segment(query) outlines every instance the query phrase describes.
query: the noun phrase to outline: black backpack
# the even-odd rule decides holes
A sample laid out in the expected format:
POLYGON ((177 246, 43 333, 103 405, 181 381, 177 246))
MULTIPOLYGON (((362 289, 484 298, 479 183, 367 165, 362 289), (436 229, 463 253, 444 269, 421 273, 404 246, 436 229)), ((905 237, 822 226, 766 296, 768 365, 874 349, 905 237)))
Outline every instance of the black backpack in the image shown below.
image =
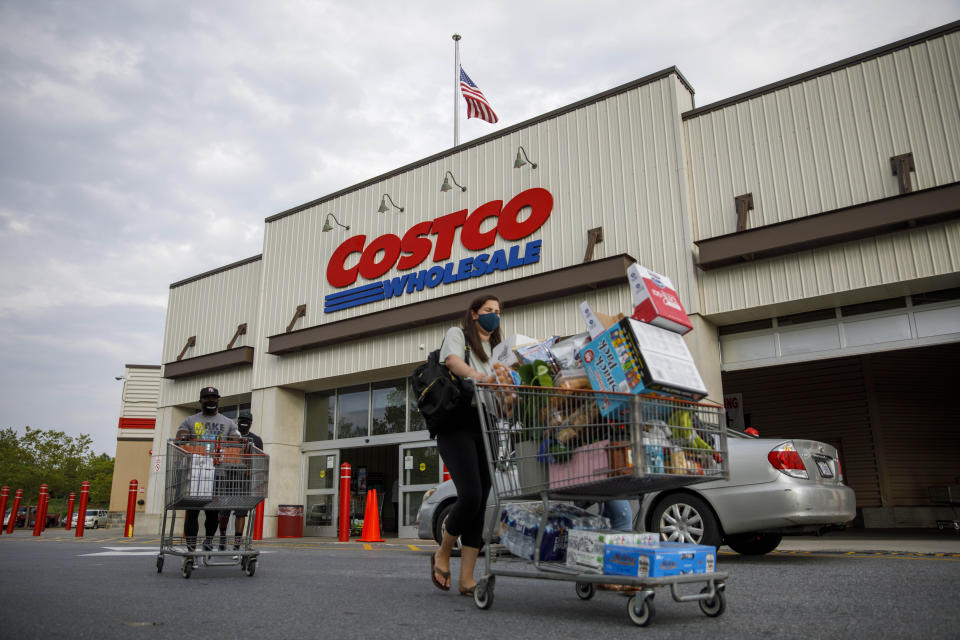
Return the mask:
MULTIPOLYGON (((472 390, 464 385, 462 380, 450 371, 440 360, 440 349, 434 350, 429 355, 426 362, 415 370, 410 379, 418 410, 426 422, 430 436, 434 437, 451 425, 459 421, 458 417, 465 410, 469 410, 472 397, 472 390)), ((465 344, 464 359, 469 365, 469 350, 465 344)))

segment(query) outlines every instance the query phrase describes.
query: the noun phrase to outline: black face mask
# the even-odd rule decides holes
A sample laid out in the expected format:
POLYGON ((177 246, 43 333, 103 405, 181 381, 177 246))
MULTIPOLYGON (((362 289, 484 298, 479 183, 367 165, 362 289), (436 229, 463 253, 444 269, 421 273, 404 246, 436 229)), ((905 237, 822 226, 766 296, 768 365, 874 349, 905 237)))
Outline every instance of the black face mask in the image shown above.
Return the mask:
POLYGON ((219 401, 212 401, 202 402, 201 405, 204 413, 208 415, 212 415, 218 412, 219 401))
POLYGON ((238 429, 241 435, 246 436, 249 432, 251 428, 251 424, 239 424, 238 429))

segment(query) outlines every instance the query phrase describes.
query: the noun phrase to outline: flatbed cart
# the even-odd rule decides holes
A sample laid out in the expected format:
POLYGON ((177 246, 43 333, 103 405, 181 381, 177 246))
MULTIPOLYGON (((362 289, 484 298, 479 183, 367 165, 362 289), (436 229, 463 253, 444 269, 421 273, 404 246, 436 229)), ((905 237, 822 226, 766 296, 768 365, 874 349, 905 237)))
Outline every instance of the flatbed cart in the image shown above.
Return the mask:
POLYGON ((240 566, 247 576, 253 576, 257 567, 259 552, 252 544, 255 508, 267 497, 269 458, 248 439, 234 441, 219 439, 213 440, 168 440, 167 447, 164 506, 160 551, 156 559, 157 573, 162 572, 165 555, 182 557, 181 576, 189 578, 194 569, 205 566, 240 566), (239 540, 227 538, 225 548, 221 551, 218 534, 209 539, 199 530, 196 539, 177 534, 177 510, 247 510, 248 514, 245 530, 239 540))
POLYGON ((486 549, 483 575, 474 591, 475 606, 485 610, 493 604, 496 576, 574 581, 576 594, 585 601, 593 597, 599 585, 624 585, 636 591, 628 600, 628 618, 638 626, 647 626, 654 617, 654 590, 667 587, 677 602, 696 601, 705 615, 715 617, 724 613, 726 573, 715 571, 715 561, 706 563, 706 572, 652 577, 608 575, 597 569, 540 560, 551 501, 594 502, 617 498, 633 499, 648 491, 661 491, 729 477, 725 418, 722 407, 660 397, 585 390, 487 384, 475 384, 477 405, 492 480, 496 514, 501 514, 504 503, 539 501, 541 515, 530 560, 507 553, 502 545, 494 544, 499 527, 485 527, 486 549), (704 585, 697 593, 681 593, 694 585, 704 585))

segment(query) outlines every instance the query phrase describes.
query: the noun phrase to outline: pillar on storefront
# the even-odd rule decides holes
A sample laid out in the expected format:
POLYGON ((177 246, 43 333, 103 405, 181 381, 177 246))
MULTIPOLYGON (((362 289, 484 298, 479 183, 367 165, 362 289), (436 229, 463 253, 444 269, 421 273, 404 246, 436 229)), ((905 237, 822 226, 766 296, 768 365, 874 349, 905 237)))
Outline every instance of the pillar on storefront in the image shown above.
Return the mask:
POLYGON ((304 497, 300 488, 301 446, 303 438, 304 392, 278 387, 254 390, 251 403, 254 413, 254 430, 263 439, 265 452, 270 456, 269 477, 269 496, 266 501, 263 528, 263 538, 277 537, 277 510, 279 504, 303 504, 304 497))
POLYGON ((724 405, 722 386, 721 369, 721 360, 719 344, 719 334, 716 326, 698 314, 692 314, 688 316, 694 329, 684 336, 687 345, 696 364, 701 377, 708 391, 707 400, 724 405))

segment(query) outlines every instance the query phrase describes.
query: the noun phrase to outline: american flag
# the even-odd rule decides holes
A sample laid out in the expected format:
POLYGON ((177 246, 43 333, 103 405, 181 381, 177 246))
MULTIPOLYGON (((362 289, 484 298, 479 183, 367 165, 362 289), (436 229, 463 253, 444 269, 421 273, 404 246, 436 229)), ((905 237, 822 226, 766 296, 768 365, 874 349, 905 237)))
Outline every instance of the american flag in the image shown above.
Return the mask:
POLYGON ((460 70, 460 84, 461 92, 467 104, 467 119, 477 117, 490 123, 495 123, 499 120, 497 116, 481 91, 473 82, 461 67, 460 70))

